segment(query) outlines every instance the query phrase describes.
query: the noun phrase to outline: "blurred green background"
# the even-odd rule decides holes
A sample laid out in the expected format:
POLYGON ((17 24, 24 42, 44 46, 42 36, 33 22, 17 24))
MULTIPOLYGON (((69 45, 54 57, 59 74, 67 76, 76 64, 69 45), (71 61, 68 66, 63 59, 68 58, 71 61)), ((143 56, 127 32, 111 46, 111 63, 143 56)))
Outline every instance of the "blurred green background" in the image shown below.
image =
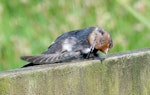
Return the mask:
POLYGON ((137 49, 150 47, 150 0, 11 0, 13 1, 5 0, 0 0, 0 71, 8 70, 13 69, 19 68, 27 63, 20 60, 20 56, 25 55, 31 55, 38 54, 46 50, 52 41, 61 34, 68 31, 73 30, 79 29, 91 26, 96 26, 101 27, 106 30, 110 32, 113 38, 114 46, 110 53, 120 52, 137 49))

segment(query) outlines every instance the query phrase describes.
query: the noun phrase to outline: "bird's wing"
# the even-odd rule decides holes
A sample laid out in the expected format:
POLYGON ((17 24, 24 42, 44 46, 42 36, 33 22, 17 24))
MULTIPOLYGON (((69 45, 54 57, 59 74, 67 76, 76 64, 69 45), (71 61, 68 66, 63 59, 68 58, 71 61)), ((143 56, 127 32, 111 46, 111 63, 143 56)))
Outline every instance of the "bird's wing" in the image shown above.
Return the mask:
MULTIPOLYGON (((70 46, 72 44, 73 46, 74 47, 78 47, 78 46, 90 44, 88 42, 88 35, 96 28, 94 27, 91 27, 82 29, 78 30, 74 30, 69 32, 67 32, 61 35, 49 46, 48 50, 47 50, 41 54, 52 54, 58 52, 62 52, 63 50, 64 43, 69 42, 70 46), (66 40, 68 39, 69 41, 66 40), (72 43, 77 43, 75 44, 72 43)), ((76 48, 75 49, 74 51, 76 51, 76 48)))
POLYGON ((26 61, 31 62, 35 64, 48 64, 53 63, 64 62, 69 61, 73 59, 77 59, 80 58, 80 52, 63 52, 65 53, 53 54, 44 54, 33 56, 22 56, 21 59, 26 61))

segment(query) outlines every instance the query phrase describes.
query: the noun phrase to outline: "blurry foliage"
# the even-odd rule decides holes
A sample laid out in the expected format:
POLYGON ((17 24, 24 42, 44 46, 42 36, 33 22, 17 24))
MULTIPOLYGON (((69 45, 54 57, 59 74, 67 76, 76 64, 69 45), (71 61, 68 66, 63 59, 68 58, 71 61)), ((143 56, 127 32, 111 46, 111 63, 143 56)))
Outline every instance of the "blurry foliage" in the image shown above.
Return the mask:
POLYGON ((72 30, 79 29, 91 26, 97 26, 102 28, 110 32, 113 38, 114 46, 110 52, 110 53, 126 51, 135 49, 144 48, 150 47, 150 1, 148 0, 72 0, 15 0, 11 1, 5 0, 1 0, 0 3, 0 71, 18 68, 27 63, 20 60, 20 56, 25 55, 29 55, 38 54, 42 52, 47 49, 47 48, 53 40, 61 34, 68 31, 72 30))

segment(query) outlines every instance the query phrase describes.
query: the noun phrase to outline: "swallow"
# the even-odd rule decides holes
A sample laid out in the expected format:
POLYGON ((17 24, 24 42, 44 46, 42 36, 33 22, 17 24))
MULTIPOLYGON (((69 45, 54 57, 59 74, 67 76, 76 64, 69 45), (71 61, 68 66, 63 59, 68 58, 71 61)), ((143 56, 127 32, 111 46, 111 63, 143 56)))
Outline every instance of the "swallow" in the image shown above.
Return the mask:
POLYGON ((47 64, 57 63, 70 61, 78 59, 82 60, 83 59, 95 59, 104 60, 104 58, 103 58, 99 55, 98 51, 100 51, 106 54, 107 54, 109 50, 113 47, 113 43, 112 38, 109 32, 106 31, 100 28, 96 27, 90 27, 82 29, 78 30, 74 30, 69 32, 67 32, 61 35, 50 45, 46 51, 38 55, 30 56, 22 56, 21 59, 29 62, 31 63, 27 63, 29 64, 22 66, 25 67, 32 66, 36 65, 47 64))

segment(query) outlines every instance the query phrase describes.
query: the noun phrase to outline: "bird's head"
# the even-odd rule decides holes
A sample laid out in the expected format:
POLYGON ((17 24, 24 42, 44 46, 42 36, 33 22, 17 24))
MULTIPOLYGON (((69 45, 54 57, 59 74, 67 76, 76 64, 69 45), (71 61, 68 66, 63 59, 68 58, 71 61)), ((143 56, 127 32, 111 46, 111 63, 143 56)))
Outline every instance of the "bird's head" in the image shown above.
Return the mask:
POLYGON ((95 44, 94 47, 96 49, 106 54, 107 54, 109 50, 113 47, 113 43, 111 35, 109 34, 110 33, 104 30, 99 28, 95 28, 90 34, 88 39, 90 44, 91 45, 95 44))

